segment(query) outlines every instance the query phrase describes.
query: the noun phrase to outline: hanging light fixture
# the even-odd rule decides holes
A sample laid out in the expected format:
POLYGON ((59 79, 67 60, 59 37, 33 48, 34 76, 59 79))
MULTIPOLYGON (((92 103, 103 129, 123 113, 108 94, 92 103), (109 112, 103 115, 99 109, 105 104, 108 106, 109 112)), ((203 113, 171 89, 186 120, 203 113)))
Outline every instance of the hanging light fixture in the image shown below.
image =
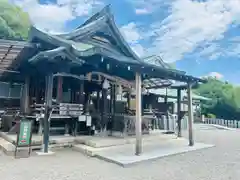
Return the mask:
POLYGON ((123 91, 122 87, 123 86, 119 85, 118 84, 116 92, 117 100, 121 100, 120 101, 122 100, 123 93, 122 95, 123 91))
POLYGON ((106 67, 108 71, 110 68, 110 64, 107 64, 107 67, 106 67))
POLYGON ((123 92, 122 87, 121 85, 120 85, 118 85, 117 92, 117 94, 122 94, 122 90, 123 92))
POLYGON ((110 86, 109 81, 106 79, 105 79, 102 86, 103 89, 108 89, 110 86))

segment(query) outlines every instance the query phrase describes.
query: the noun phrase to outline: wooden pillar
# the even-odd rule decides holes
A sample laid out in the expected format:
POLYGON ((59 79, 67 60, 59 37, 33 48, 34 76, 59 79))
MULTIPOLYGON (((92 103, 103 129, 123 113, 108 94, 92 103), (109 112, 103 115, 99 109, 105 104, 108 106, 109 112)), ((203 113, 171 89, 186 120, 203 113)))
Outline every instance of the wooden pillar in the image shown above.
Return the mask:
POLYGON ((178 130, 178 135, 177 133, 178 137, 182 137, 181 126, 181 117, 182 119, 181 114, 181 89, 179 89, 181 88, 177 89, 177 116, 178 130))
POLYGON ((84 96, 84 77, 82 74, 81 79, 83 80, 80 80, 80 95, 79 93, 80 99, 80 104, 83 104, 84 107, 84 101, 85 103, 84 96))
MULTIPOLYGON (((111 122, 110 127, 110 135, 112 135, 112 127, 111 127, 113 120, 113 95, 114 97, 113 93, 114 89, 113 90, 114 86, 113 84, 110 84, 110 101, 108 102, 110 102, 109 106, 111 107, 109 107, 110 109, 109 113, 110 111, 109 115, 110 113, 110 124, 111 122)), ((109 127, 108 124, 107 127, 109 127)))
POLYGON ((129 110, 130 110, 131 102, 131 89, 129 89, 129 92, 127 94, 127 105, 129 110))
POLYGON ((194 145, 193 132, 193 114, 192 99, 192 91, 191 86, 192 86, 189 82, 187 86, 188 87, 187 89, 188 105, 188 123, 189 139, 189 146, 193 146, 194 145))
POLYGON ((135 153, 136 155, 140 155, 142 152, 142 115, 141 117, 142 106, 141 83, 142 85, 141 79, 141 75, 138 73, 137 72, 135 77, 136 87, 136 117, 135 124, 136 142, 135 153))
POLYGON ((97 90, 97 107, 96 105, 97 109, 98 114, 100 111, 100 90, 97 90))
POLYGON ((102 106, 101 121, 101 133, 104 134, 106 133, 106 124, 108 121, 108 116, 107 112, 108 114, 107 107, 108 109, 107 104, 108 101, 107 96, 107 89, 103 89, 102 92, 102 104, 101 102, 102 106))
POLYGON ((29 108, 29 95, 30 83, 30 79, 27 75, 27 77, 25 77, 25 82, 23 90, 22 99, 22 110, 24 114, 28 114, 30 109, 29 108))
POLYGON ((60 103, 62 102, 63 88, 63 77, 62 76, 58 76, 57 81, 57 102, 60 103))
POLYGON ((112 115, 111 130, 111 134, 115 125, 113 124, 115 124, 115 120, 116 106, 116 85, 113 85, 113 98, 112 96, 113 99, 112 104, 113 102, 112 107, 112 115))
POLYGON ((114 84, 111 84, 110 87, 110 113, 112 116, 113 112, 113 105, 114 101, 113 103, 114 97, 114 84))
POLYGON ((40 102, 41 96, 40 89, 40 85, 39 84, 41 83, 36 83, 36 104, 39 104, 40 102))
POLYGON ((167 121, 165 122, 167 123, 166 125, 167 127, 166 126, 167 129, 165 130, 169 131, 170 130, 170 126, 169 119, 170 121, 169 117, 169 113, 168 100, 168 90, 166 87, 166 94, 165 92, 164 102, 167 110, 166 113, 166 117, 167 121))
POLYGON ((43 139, 44 147, 44 153, 48 153, 49 136, 50 116, 51 111, 52 107, 52 100, 53 84, 53 74, 50 74, 46 76, 46 82, 45 99, 45 108, 44 125, 44 135, 43 139))

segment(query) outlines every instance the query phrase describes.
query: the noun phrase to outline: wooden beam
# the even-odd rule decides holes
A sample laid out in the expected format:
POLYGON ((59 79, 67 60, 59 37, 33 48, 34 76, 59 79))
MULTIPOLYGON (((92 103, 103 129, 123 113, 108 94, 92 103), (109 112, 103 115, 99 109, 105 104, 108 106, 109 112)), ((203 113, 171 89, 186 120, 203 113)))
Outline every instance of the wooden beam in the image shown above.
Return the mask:
POLYGON ((141 114, 142 108, 142 103, 141 86, 142 82, 141 81, 141 75, 138 73, 137 72, 135 77, 136 87, 136 117, 135 124, 136 142, 135 153, 136 155, 140 155, 142 152, 142 118, 141 114))
POLYGON ((193 146, 194 145, 193 134, 193 110, 192 103, 193 105, 192 100, 192 88, 191 90, 192 84, 190 83, 188 83, 187 93, 188 99, 188 125, 189 141, 189 146, 193 146))

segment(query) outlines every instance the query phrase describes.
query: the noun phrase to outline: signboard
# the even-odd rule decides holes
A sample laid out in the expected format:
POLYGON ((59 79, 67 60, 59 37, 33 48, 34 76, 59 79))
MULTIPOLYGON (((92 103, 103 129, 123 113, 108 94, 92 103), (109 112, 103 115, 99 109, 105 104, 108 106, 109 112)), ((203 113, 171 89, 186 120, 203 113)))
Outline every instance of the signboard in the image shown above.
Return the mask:
POLYGON ((77 117, 81 115, 83 110, 83 105, 81 104, 76 104, 64 103, 60 103, 60 110, 59 114, 62 115, 76 116, 77 117))
POLYGON ((18 148, 19 147, 28 147, 29 149, 28 154, 30 157, 31 149, 32 132, 32 121, 24 119, 20 121, 20 124, 17 136, 17 139, 15 149, 15 159, 17 154, 18 148))
POLYGON ((19 146, 29 146, 31 142, 32 128, 32 123, 31 121, 23 120, 20 123, 20 127, 19 132, 17 144, 19 146))
POLYGON ((86 115, 82 115, 78 117, 78 121, 81 122, 86 122, 86 115))
POLYGON ((92 124, 92 117, 88 115, 86 117, 86 126, 91 126, 92 124))

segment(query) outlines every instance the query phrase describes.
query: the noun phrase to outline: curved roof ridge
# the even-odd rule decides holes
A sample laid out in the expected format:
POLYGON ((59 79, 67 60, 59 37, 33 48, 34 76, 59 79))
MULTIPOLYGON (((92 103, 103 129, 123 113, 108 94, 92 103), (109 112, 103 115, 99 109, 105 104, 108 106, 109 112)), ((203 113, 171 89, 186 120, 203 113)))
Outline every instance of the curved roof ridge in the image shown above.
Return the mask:
POLYGON ((172 69, 168 64, 164 62, 162 58, 158 55, 152 55, 150 56, 144 57, 143 60, 148 63, 151 63, 153 60, 155 65, 156 62, 157 64, 163 66, 161 67, 172 69))
POLYGON ((142 62, 142 60, 132 49, 125 39, 122 35, 114 20, 114 16, 110 13, 109 12, 110 19, 109 19, 111 23, 110 22, 110 26, 112 26, 114 32, 116 32, 116 36, 123 45, 127 50, 133 57, 136 60, 140 62, 142 62))
POLYGON ((164 60, 160 57, 162 56, 156 55, 149 55, 151 56, 147 56, 143 58, 143 60, 144 62, 159 66, 168 69, 172 71, 175 71, 179 73, 186 74, 186 72, 184 71, 178 70, 171 67, 168 63, 164 62, 164 60))
POLYGON ((97 19, 95 20, 97 21, 91 22, 90 22, 84 26, 82 26, 76 29, 71 32, 63 34, 57 35, 57 36, 68 39, 71 39, 75 37, 83 35, 81 36, 85 37, 83 36, 87 35, 85 34, 90 32, 89 29, 92 29, 92 31, 95 31, 101 28, 106 24, 103 23, 107 21, 107 17, 101 16, 103 17, 101 17, 97 19), (94 28, 92 27, 93 25, 94 27, 94 28))
POLYGON ((110 8, 110 4, 106 6, 102 9, 102 10, 96 13, 86 21, 80 26, 75 30, 77 30, 82 28, 88 25, 90 26, 89 23, 96 21, 101 18, 106 18, 106 20, 112 31, 117 39, 124 48, 128 53, 129 54, 136 60, 140 62, 143 60, 132 50, 130 46, 122 35, 114 20, 114 17, 112 13, 110 8))
POLYGON ((100 11, 96 13, 88 19, 82 24, 75 29, 77 29, 87 25, 88 24, 94 20, 98 19, 104 16, 109 16, 107 15, 111 14, 110 6, 112 5, 109 4, 107 5, 100 11))

